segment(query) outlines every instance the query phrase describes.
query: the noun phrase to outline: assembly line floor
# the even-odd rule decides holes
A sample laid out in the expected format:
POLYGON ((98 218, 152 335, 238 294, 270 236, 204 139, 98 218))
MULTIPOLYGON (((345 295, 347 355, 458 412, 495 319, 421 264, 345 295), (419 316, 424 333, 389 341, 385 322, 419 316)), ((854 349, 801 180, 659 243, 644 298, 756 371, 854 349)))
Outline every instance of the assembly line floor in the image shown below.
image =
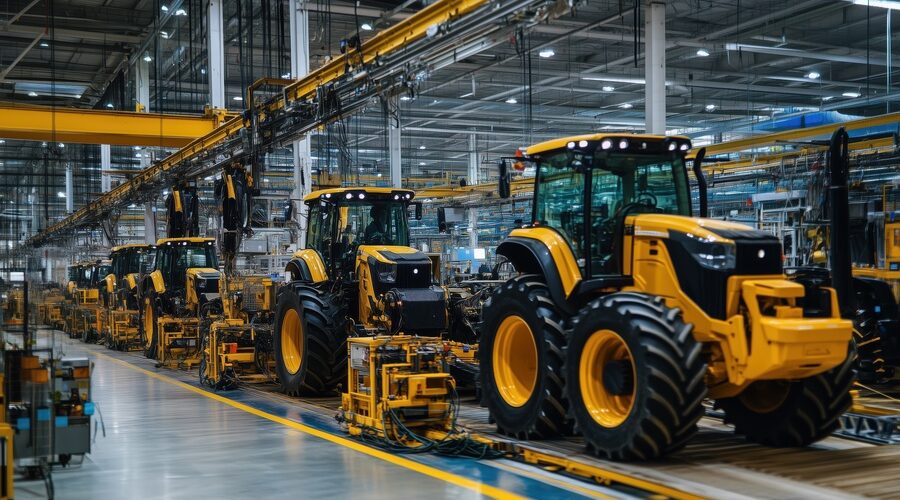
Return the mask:
MULTIPOLYGON (((111 352, 100 346, 86 345, 57 333, 52 339, 65 356, 89 356, 94 363, 92 395, 102 417, 106 435, 99 429, 92 450, 81 465, 54 469, 52 477, 58 499, 188 498, 386 498, 390 499, 516 497, 558 498, 582 496, 608 498, 609 490, 574 479, 561 477, 506 460, 488 461, 440 457, 432 455, 399 456, 381 452, 329 431, 335 422, 317 414, 306 415, 300 406, 235 390, 226 398, 172 377, 179 372, 154 368, 152 363, 133 354, 111 352)), ((46 498, 44 483, 15 478, 16 499, 46 498)), ((39 332, 40 344, 50 341, 48 330, 39 332)))
MULTIPOLYGON (((64 334, 41 330, 38 341, 43 345, 52 340, 66 356, 88 356, 94 361, 93 398, 102 414, 107 436, 99 434, 82 466, 54 470, 53 477, 59 498, 326 498, 472 498, 476 497, 511 498, 610 498, 647 497, 647 492, 593 483, 508 459, 481 461, 424 454, 396 455, 372 448, 346 436, 334 418, 340 398, 296 399, 277 393, 270 384, 249 385, 237 391, 215 392, 198 386, 196 370, 183 371, 160 368, 137 352, 122 353, 68 339, 64 334)), ((587 455, 579 438, 519 443, 541 452, 567 457, 577 462, 683 493, 682 498, 826 498, 900 497, 900 446, 879 446, 834 436, 803 449, 775 449, 749 444, 716 419, 703 418, 698 436, 682 451, 662 461, 647 463, 609 463, 587 455)), ((483 409, 471 402, 464 403, 459 420, 468 428, 497 439, 483 409)), ((16 498, 45 498, 44 487, 40 481, 16 481, 16 498)))

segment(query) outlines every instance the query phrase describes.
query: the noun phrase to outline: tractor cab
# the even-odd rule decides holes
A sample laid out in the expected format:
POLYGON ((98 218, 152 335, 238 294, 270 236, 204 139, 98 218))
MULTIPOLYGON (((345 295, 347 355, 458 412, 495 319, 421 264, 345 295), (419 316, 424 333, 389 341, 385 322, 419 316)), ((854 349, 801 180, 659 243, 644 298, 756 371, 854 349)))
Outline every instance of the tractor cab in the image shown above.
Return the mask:
POLYGON ((134 302, 130 304, 122 303, 130 309, 137 309, 136 296, 135 292, 140 277, 152 269, 155 246, 143 244, 132 244, 113 247, 110 253, 111 267, 109 274, 105 276, 105 285, 104 290, 108 306, 112 305, 109 300, 113 296, 121 293, 125 302, 134 302))
POLYGON ((213 294, 218 294, 219 271, 214 239, 210 238, 189 237, 183 238, 160 239, 157 243, 153 272, 149 276, 149 281, 145 288, 152 287, 154 295, 167 297, 169 300, 161 300, 160 305, 163 312, 169 311, 173 314, 179 314, 190 311, 193 315, 213 294))
POLYGON ((691 147, 688 138, 674 137, 661 140, 655 137, 595 135, 546 142, 527 149, 528 157, 537 164, 533 214, 533 226, 551 228, 558 232, 572 249, 578 267, 584 277, 614 276, 623 274, 622 246, 626 217, 641 214, 665 214, 691 216, 690 191, 683 153, 691 147))
POLYGON ((354 264, 360 247, 409 247, 408 208, 414 195, 412 191, 384 188, 359 188, 355 189, 327 189, 310 194, 305 200, 309 208, 309 224, 306 248, 316 249, 322 257, 329 275, 347 277, 354 271, 354 264))

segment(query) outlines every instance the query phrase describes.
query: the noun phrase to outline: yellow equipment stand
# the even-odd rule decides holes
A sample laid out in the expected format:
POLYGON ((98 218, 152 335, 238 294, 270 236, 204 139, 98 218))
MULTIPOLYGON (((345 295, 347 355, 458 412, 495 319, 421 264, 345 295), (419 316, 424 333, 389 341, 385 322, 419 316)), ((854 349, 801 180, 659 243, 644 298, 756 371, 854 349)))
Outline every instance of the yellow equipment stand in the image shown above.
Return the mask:
POLYGON ((453 417, 450 399, 455 387, 454 379, 445 370, 444 348, 440 338, 418 337, 399 335, 348 339, 349 356, 347 390, 342 396, 341 418, 347 425, 349 433, 354 436, 365 435, 416 448, 420 443, 409 438, 404 429, 414 430, 419 435, 432 435, 436 432, 445 436, 452 431, 453 417))
POLYGON ((199 340, 199 319, 191 317, 187 318, 167 317, 163 316, 157 319, 158 329, 157 365, 161 366, 190 369, 200 361, 199 340))
POLYGON ((124 350, 141 349, 140 333, 137 325, 138 311, 114 309, 109 309, 108 316, 109 345, 119 350, 124 350))

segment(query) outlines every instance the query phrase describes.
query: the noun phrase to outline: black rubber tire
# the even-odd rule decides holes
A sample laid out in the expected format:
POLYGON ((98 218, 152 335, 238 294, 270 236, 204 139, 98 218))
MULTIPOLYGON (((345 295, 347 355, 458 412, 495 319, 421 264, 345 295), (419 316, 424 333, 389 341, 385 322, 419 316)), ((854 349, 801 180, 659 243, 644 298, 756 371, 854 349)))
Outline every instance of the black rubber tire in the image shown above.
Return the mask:
POLYGON ((809 378, 787 382, 787 395, 775 409, 762 413, 751 409, 741 400, 740 396, 718 400, 715 404, 725 412, 725 422, 733 424, 736 433, 745 435, 748 441, 774 447, 802 447, 827 437, 839 426, 839 417, 851 406, 850 390, 855 380, 855 354, 852 344, 848 351, 848 356, 844 362, 831 370, 809 378))
POLYGON ((276 364, 276 373, 283 392, 290 395, 321 395, 333 393, 338 386, 345 382, 347 374, 347 328, 346 309, 340 303, 336 294, 302 283, 289 283, 279 290, 275 315, 274 334, 274 349, 276 364), (282 325, 285 314, 290 310, 294 310, 298 314, 301 324, 301 341, 303 345, 303 355, 297 370, 291 373, 286 366, 282 354, 282 325))
POLYGON ((479 351, 481 369, 479 374, 482 393, 482 404, 489 409, 492 420, 496 423, 499 432, 521 439, 536 439, 557 437, 571 434, 573 428, 564 394, 564 351, 567 341, 564 325, 564 315, 550 298, 549 290, 539 275, 521 275, 511 279, 495 289, 483 306, 483 319, 479 351), (529 326, 537 348, 537 383, 531 396, 523 405, 516 407, 506 402, 499 392, 494 373, 493 352, 497 331, 504 319, 513 315, 518 316, 529 326))
POLYGON ((140 316, 141 320, 139 324, 142 342, 144 343, 144 354, 147 359, 157 359, 158 322, 154 320, 151 332, 147 332, 144 323, 144 318, 148 313, 152 314, 155 320, 158 316, 158 312, 155 305, 156 302, 154 293, 149 293, 143 299, 141 303, 140 316), (150 337, 150 343, 146 342, 149 335, 150 337))
POLYGON ((684 323, 679 309, 667 307, 663 298, 637 293, 623 292, 609 295, 590 301, 573 320, 566 361, 566 391, 572 415, 590 451, 603 458, 621 461, 654 459, 678 450, 696 433, 698 420, 705 414, 702 403, 708 393, 704 378, 707 367, 700 343, 693 337, 692 326, 684 323), (621 423, 613 427, 604 427, 593 418, 586 406, 581 390, 580 363, 588 339, 599 330, 609 330, 618 334, 630 352, 634 371, 634 398, 630 411, 621 423))

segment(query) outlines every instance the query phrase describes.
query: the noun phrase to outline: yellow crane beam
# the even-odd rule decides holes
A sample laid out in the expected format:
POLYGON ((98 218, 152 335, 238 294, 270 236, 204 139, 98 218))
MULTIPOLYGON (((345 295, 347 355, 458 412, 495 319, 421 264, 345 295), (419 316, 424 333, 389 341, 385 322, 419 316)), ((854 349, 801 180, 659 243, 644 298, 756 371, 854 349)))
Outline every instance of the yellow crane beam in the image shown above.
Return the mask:
POLYGON ((158 114, 65 108, 2 106, 0 110, 0 138, 39 141, 52 141, 66 143, 123 145, 130 146, 183 147, 199 137, 209 134, 228 117, 224 112, 211 113, 206 116, 169 114, 158 114))

